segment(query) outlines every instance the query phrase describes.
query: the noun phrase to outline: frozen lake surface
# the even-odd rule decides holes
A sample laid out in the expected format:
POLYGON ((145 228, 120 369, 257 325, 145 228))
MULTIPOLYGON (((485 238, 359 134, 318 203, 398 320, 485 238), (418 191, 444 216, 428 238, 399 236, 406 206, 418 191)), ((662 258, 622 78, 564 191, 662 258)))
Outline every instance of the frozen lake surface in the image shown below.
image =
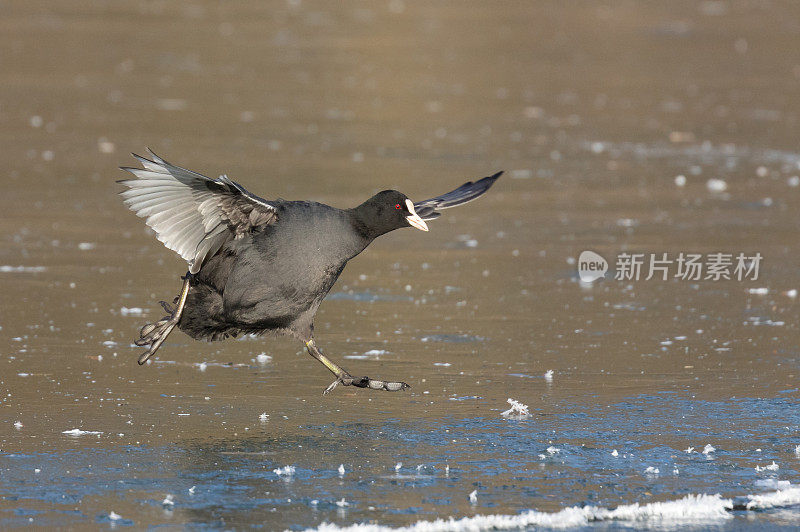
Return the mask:
POLYGON ((742 2, 426 4, 398 1, 340 6, 320 2, 230 3, 86 2, 64 8, 45 2, 12 3, 4 8, 0 109, 4 194, 0 233, 0 529, 20 527, 382 530, 611 529, 796 529, 800 516, 800 268, 800 193, 799 6, 742 2), (398 231, 381 238, 347 267, 316 317, 318 344, 353 374, 407 381, 413 388, 395 395, 341 387, 322 397, 331 376, 290 338, 248 337, 206 345, 175 331, 150 364, 139 368, 133 340, 142 324, 162 317, 158 302, 176 296, 186 266, 121 205, 118 167, 146 146, 175 163, 215 177, 224 172, 258 195, 353 206, 381 189, 397 188, 413 199, 427 198, 502 169, 508 172, 485 197, 431 222, 431 232, 398 231), (758 276, 715 280, 676 276, 677 256, 761 255, 758 276), (669 277, 615 280, 622 253, 671 258, 669 277), (609 262, 605 279, 581 283, 576 260, 587 249, 609 262))

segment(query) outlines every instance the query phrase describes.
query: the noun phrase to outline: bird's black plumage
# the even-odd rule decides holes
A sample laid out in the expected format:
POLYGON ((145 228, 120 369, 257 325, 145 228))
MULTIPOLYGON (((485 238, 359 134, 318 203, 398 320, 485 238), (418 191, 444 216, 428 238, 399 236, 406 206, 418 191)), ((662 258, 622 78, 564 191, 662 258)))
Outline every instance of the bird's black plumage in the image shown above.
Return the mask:
POLYGON ((395 390, 407 387, 406 383, 354 378, 322 354, 313 339, 313 318, 319 306, 348 262, 379 236, 395 229, 412 226, 427 231, 425 221, 440 216, 439 210, 471 201, 488 190, 502 172, 462 186, 441 196, 413 203, 402 193, 392 190, 380 192, 357 207, 345 210, 309 201, 263 200, 225 176, 215 179, 172 165, 151 152, 152 160, 135 155, 144 168, 125 168, 137 178, 120 181, 128 189, 121 193, 127 205, 154 229, 159 240, 187 260, 189 268, 176 309, 162 303, 170 314, 159 322, 143 327, 138 344, 150 347, 140 358, 141 364, 158 349, 173 327, 177 326, 194 339, 216 340, 242 333, 278 332, 290 334, 305 342, 310 352, 338 377, 328 391, 339 383, 377 389, 395 390))

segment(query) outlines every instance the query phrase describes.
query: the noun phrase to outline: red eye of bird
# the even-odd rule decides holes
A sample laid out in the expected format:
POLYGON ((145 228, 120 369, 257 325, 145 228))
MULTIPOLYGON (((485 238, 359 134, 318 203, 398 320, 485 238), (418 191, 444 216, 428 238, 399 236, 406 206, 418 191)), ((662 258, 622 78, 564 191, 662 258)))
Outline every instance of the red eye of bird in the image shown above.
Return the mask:
POLYGON ((395 208, 399 210, 401 209, 401 205, 399 203, 395 205, 395 208))

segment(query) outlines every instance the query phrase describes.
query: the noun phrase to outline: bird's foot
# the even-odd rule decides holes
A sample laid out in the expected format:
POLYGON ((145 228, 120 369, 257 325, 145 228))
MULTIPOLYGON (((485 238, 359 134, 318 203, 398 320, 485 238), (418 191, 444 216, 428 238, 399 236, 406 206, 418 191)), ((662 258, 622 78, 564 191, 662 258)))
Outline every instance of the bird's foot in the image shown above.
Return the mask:
POLYGON ((361 388, 369 388, 374 390, 397 391, 403 391, 411 387, 406 382, 390 382, 372 379, 368 377, 355 378, 349 375, 338 378, 324 390, 323 395, 327 395, 340 384, 344 386, 353 386, 361 388))
POLYGON ((138 346, 147 346, 150 348, 138 358, 138 362, 140 365, 145 363, 157 350, 179 321, 180 317, 172 306, 165 302, 161 301, 162 306, 168 314, 156 323, 150 323, 143 326, 140 332, 140 337, 133 342, 138 346))

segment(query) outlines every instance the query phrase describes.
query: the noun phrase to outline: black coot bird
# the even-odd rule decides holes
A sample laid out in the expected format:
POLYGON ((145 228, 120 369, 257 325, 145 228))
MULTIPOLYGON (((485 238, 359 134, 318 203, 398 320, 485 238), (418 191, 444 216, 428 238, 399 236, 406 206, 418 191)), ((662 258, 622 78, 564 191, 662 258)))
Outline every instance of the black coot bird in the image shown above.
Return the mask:
POLYGON ((175 306, 160 302, 169 315, 156 323, 144 325, 135 344, 149 347, 137 360, 143 365, 158 349, 176 325, 194 339, 217 340, 240 334, 274 332, 290 334, 304 342, 310 354, 333 372, 337 379, 323 392, 328 393, 339 384, 392 391, 409 388, 406 383, 354 377, 323 354, 314 341, 313 322, 316 311, 349 260, 359 254, 377 237, 393 230, 409 226, 428 232, 425 221, 440 217, 439 210, 463 204, 485 193, 503 172, 466 184, 446 194, 415 203, 398 191, 384 190, 353 209, 340 209, 310 201, 265 200, 252 194, 225 175, 212 179, 166 162, 151 151, 152 160, 133 154, 144 168, 122 167, 137 178, 119 182, 129 188, 121 193, 125 204, 154 229, 159 240, 188 261, 189 268, 175 306))

